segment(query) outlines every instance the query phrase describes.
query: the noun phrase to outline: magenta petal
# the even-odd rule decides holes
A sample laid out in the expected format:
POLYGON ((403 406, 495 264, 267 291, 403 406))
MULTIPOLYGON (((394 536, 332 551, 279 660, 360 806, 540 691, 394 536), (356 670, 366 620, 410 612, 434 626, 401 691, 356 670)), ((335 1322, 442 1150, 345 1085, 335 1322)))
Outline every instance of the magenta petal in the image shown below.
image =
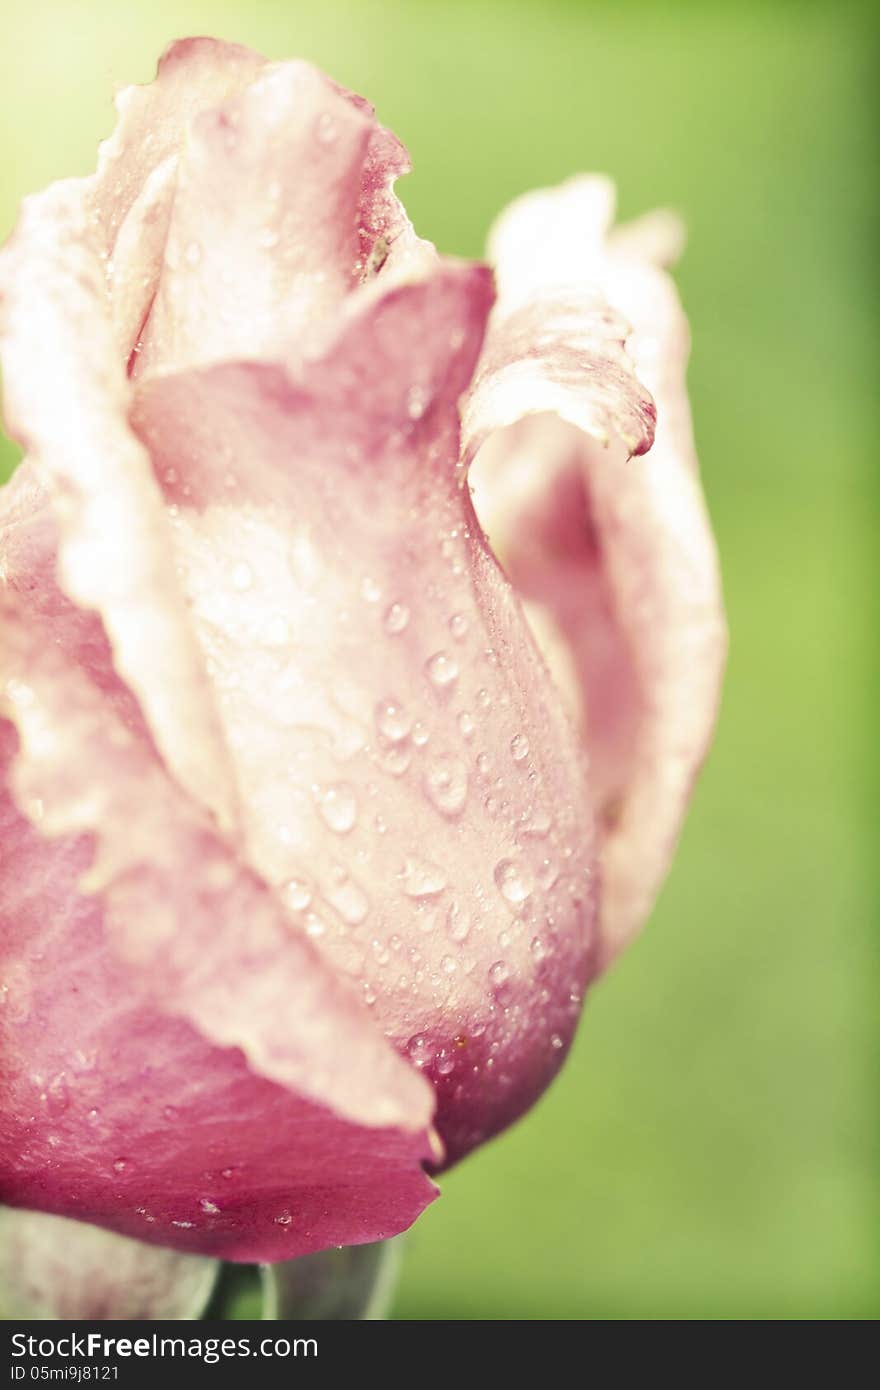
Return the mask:
MULTIPOLYGON (((159 1244, 236 1259, 276 1260, 332 1245, 380 1239, 406 1228, 435 1194, 420 1165, 433 1152, 423 1133, 356 1125, 260 1075, 237 1048, 214 1046, 173 1012, 181 1001, 149 993, 167 978, 141 954, 134 967, 123 961, 98 899, 78 892, 78 882, 93 858, 87 838, 44 838, 6 796, 0 794, 0 923, 0 982, 6 1006, 0 1011, 2 1126, 0 1130, 0 1197, 8 1203, 74 1216, 159 1244)), ((248 970, 248 934, 241 932, 241 969, 228 971, 234 988, 248 1000, 260 988, 260 1002, 251 1001, 257 1025, 261 1005, 301 1050, 311 1029, 296 1003, 305 980, 280 981, 280 1005, 248 970)), ((338 1012, 325 1015, 331 1036, 344 1044, 341 1057, 346 1073, 359 1078, 361 1114, 376 1092, 376 1057, 372 1036, 348 1037, 338 1012)), ((155 919, 174 922, 173 907, 158 888, 141 917, 136 899, 128 898, 128 925, 146 939, 155 919)), ((205 912, 213 926, 208 951, 222 933, 222 910, 215 893, 182 902, 178 932, 205 912)), ((311 1032, 320 1052, 308 1079, 332 1097, 333 1048, 311 1032)), ((15 738, 10 725, 0 722, 3 776, 13 755, 15 738)), ((218 1004, 217 1032, 233 1032, 235 1008, 218 1004)), ((139 834, 136 794, 122 823, 128 836, 139 834)), ((24 806, 40 822, 44 808, 28 796, 24 806)), ((105 762, 92 765, 104 778, 114 775, 105 762)), ((275 1069, 290 1067, 290 1056, 275 1056, 275 1069)), ((280 958, 269 966, 273 978, 285 969, 280 958)), ((112 888, 102 899, 114 903, 112 888)))
POLYGON ((586 178, 518 200, 501 219, 492 241, 501 293, 472 395, 464 408, 469 454, 481 451, 472 472, 478 516, 529 608, 537 635, 583 729, 590 760, 590 788, 602 835, 601 959, 609 960, 643 924, 668 867, 693 783, 713 730, 726 646, 716 554, 697 476, 684 378, 687 329, 671 282, 645 258, 670 259, 680 239, 679 224, 668 216, 645 219, 640 226, 606 241, 614 194, 605 180, 586 178), (616 311, 626 314, 635 331, 621 347, 628 328, 616 311))
POLYGON ((112 1320, 189 1320, 199 1318, 212 1292, 219 1266, 213 1260, 156 1248, 83 1223, 67 1221, 47 1214, 0 1208, 0 1317, 13 1320, 103 1321, 112 1320))

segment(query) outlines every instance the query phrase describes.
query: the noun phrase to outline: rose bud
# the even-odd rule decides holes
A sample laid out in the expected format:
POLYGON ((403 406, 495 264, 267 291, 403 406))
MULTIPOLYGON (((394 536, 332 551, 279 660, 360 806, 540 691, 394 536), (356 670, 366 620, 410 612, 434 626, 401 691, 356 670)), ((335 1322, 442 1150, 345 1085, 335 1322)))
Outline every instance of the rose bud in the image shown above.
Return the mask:
POLYGON ((644 921, 665 872, 714 719, 725 644, 715 552, 699 489, 685 392, 686 324, 662 263, 676 254, 678 224, 662 215, 613 231, 610 186, 591 177, 519 201, 495 229, 490 268, 442 257, 415 235, 391 187, 407 155, 366 104, 303 63, 272 63, 232 45, 192 39, 169 49, 151 86, 126 90, 96 173, 29 198, 0 265, 6 424, 28 455, 0 496, 0 867, 3 1243, 27 1305, 84 1316, 194 1316, 209 1292, 216 1258, 272 1263, 405 1230, 437 1193, 431 1176, 521 1116, 561 1067, 589 984, 644 921), (102 1270, 119 1260, 126 1272, 115 1294, 102 1270))

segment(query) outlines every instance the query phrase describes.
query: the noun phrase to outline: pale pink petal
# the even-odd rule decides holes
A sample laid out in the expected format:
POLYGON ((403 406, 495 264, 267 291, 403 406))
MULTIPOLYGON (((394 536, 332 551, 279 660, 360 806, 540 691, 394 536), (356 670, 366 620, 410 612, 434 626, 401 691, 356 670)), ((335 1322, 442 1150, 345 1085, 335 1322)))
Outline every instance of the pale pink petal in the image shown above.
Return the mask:
POLYGON ((98 611, 113 645, 116 669, 139 700, 159 746, 181 783, 226 825, 234 823, 236 793, 230 764, 173 568, 168 563, 170 544, 167 520, 147 455, 127 426, 130 386, 117 349, 104 272, 88 207, 85 181, 68 181, 26 202, 16 233, 0 257, 0 287, 3 293, 0 350, 4 374, 6 426, 28 451, 50 493, 60 526, 60 571, 65 592, 78 604, 98 611), (47 408, 46 381, 51 381, 51 405, 47 408))
POLYGON ((152 1247, 95 1227, 43 1213, 0 1208, 0 1316, 13 1320, 105 1321, 110 1320, 191 1320, 199 1317, 211 1295, 219 1266, 216 1261, 152 1247))
POLYGON ((483 543, 459 469, 457 398, 470 377, 492 291, 484 269, 442 262, 428 278, 382 291, 381 280, 350 297, 335 342, 296 375, 265 364, 223 365, 143 380, 134 419, 173 509, 176 553, 244 795, 248 857, 287 900, 331 967, 358 984, 378 1023, 438 1088, 440 1134, 457 1155, 520 1114, 560 1066, 580 1009, 592 936, 590 816, 573 736, 507 583, 483 543))
POLYGON ((609 960, 643 923, 668 867, 692 785, 713 729, 725 646, 717 560, 697 478, 684 380, 688 332, 670 281, 641 258, 668 259, 681 232, 669 216, 645 222, 615 245, 605 237, 614 210, 607 180, 582 179, 520 200, 502 218, 492 239, 501 296, 472 396, 464 407, 469 453, 480 451, 472 473, 478 514, 497 553, 538 618, 536 631, 565 691, 574 693, 590 756, 590 788, 602 831, 602 962, 609 960), (646 387, 657 405, 656 436, 649 455, 627 458, 650 447, 652 409, 646 387), (598 307, 606 298, 626 319, 598 307), (621 351, 627 319, 636 329, 621 351))
POLYGON ((390 184, 407 166, 405 153, 394 137, 377 125, 367 104, 356 101, 305 62, 271 65, 237 97, 194 121, 180 166, 158 294, 143 332, 134 369, 138 376, 162 368, 249 357, 278 358, 302 353, 307 340, 324 330, 348 292, 382 266, 398 237, 408 246, 415 240, 390 184))
POLYGON ((201 112, 214 109, 243 89, 266 66, 263 57, 243 47, 207 38, 193 38, 172 43, 160 59, 155 80, 146 86, 126 86, 116 97, 118 120, 113 134, 101 145, 96 176, 83 181, 91 225, 112 293, 113 314, 123 361, 127 361, 154 297, 159 280, 172 201, 176 190, 178 161, 192 123, 201 112))
MULTIPOLYGON (((145 995, 142 971, 120 959, 97 897, 82 895, 78 881, 93 857, 87 838, 45 838, 0 792, 0 829, 4 872, 0 876, 0 1049, 2 1053, 0 1151, 3 1201, 77 1217, 154 1243, 236 1259, 276 1260, 341 1243, 375 1240, 406 1228, 435 1194, 420 1165, 432 1152, 423 1135, 394 1129, 361 1127, 261 1076, 249 1067, 240 1049, 213 1047, 184 1020, 172 1017, 145 995)), ((308 1026, 298 1018, 296 984, 277 1023, 294 1035, 308 1026)), ((11 726, 0 722, 0 774, 4 775, 16 746, 11 726)), ((346 1065, 360 1070, 358 1039, 346 1065)), ((239 987, 247 996, 254 983, 242 974, 239 987)), ((366 1096, 373 1084, 369 1074, 360 1073, 366 1096)), ((168 904, 160 897, 153 912, 164 915, 168 904)), ((40 807, 26 806, 39 822, 40 807)))

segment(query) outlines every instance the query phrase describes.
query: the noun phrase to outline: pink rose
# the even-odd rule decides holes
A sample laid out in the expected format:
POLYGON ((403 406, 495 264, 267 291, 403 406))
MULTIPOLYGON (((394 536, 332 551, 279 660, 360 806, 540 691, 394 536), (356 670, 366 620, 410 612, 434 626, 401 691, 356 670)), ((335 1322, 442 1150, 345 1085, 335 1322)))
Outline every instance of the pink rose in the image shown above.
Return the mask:
POLYGON ((64 181, 28 201, 2 262, 5 418, 29 456, 0 496, 0 706, 2 1197, 7 1206, 63 1215, 163 1248, 138 1255, 186 1272, 181 1307, 192 1297, 193 1265, 174 1251, 270 1263, 334 1245, 370 1242, 405 1229, 436 1194, 430 1176, 522 1115, 560 1069, 589 983, 643 922, 667 866, 714 718, 725 644, 716 561, 696 472, 684 384, 687 328, 662 262, 675 254, 678 225, 660 215, 613 231, 611 187, 588 177, 514 203, 494 231, 490 269, 442 257, 415 235, 391 189, 407 155, 366 104, 303 63, 270 64, 240 47, 193 39, 171 47, 152 86, 122 92, 118 126, 90 179, 64 181))

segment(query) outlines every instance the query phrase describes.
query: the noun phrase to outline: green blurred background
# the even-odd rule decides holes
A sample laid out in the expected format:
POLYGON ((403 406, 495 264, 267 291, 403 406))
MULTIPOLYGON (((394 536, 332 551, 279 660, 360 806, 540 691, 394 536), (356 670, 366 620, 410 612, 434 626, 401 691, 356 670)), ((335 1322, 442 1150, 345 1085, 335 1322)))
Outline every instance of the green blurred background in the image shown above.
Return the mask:
POLYGON ((862 9, 848 5, 608 3, 508 0, 325 0, 320 5, 265 0, 28 1, 4 16, 5 71, 0 86, 0 230, 8 231, 20 196, 58 176, 88 171, 111 120, 107 99, 115 82, 149 80, 159 51, 171 37, 205 31, 253 45, 273 57, 306 56, 373 101, 410 148, 416 168, 400 189, 418 229, 446 251, 479 256, 490 220, 513 194, 590 168, 616 177, 623 216, 666 202, 686 214, 691 241, 679 278, 693 326, 692 393, 704 477, 722 555, 733 644, 721 723, 674 870, 646 934, 590 999, 573 1059, 551 1093, 523 1123, 443 1180, 444 1194, 413 1231, 395 1314, 405 1318, 570 1319, 869 1318, 878 1314, 875 899, 870 843, 874 732, 869 631, 876 630, 869 545, 877 519, 873 447, 877 196, 871 88, 877 73, 876 28, 862 9))

